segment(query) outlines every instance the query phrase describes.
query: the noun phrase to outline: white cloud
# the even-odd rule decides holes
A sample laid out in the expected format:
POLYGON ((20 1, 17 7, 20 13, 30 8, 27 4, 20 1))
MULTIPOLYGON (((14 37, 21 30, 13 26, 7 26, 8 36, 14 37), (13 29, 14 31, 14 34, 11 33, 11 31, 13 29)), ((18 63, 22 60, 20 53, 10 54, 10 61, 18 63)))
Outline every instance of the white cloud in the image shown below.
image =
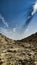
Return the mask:
POLYGON ((34 15, 37 10, 37 0, 33 6, 33 10, 32 15, 34 15))
POLYGON ((8 37, 9 38, 16 40, 19 40, 26 37, 27 35, 26 31, 27 33, 28 31, 28 29, 25 29, 27 30, 22 33, 18 33, 17 30, 17 28, 14 28, 11 30, 4 28, 1 27, 0 29, 0 33, 1 33, 8 37))
POLYGON ((7 23, 4 18, 0 13, 0 18, 5 26, 8 27, 8 23, 7 23))
POLYGON ((0 29, 0 33, 1 33, 8 37, 12 39, 17 39, 17 35, 16 28, 13 28, 12 30, 4 28, 1 27, 0 29))
MULTIPOLYGON (((17 26, 11 30, 7 28, 6 30, 6 28, 2 28, 1 26, 0 30, 0 34, 1 33, 10 38, 15 40, 19 40, 24 38, 28 36, 33 32, 36 32, 36 27, 34 31, 31 27, 30 27, 26 29, 26 30, 21 33, 17 32, 18 27, 17 26), (33 31, 32 32, 32 30, 33 30, 33 31)), ((35 2, 35 5, 34 3, 33 8, 32 15, 34 15, 37 10, 37 2, 35 2)), ((5 26, 8 27, 7 21, 6 23, 4 17, 3 18, 1 14, 0 17, 0 18, 5 26)), ((30 18, 29 16, 28 19, 30 18)))
POLYGON ((16 28, 13 28, 13 32, 15 33, 16 32, 16 28))
POLYGON ((34 27, 29 26, 26 30, 21 33, 17 32, 17 27, 12 29, 12 30, 4 28, 1 27, 0 29, 0 33, 1 33, 8 37, 9 38, 13 39, 14 40, 19 40, 24 38, 30 35, 35 32, 36 32, 37 28, 33 29, 35 30, 31 29, 34 27))

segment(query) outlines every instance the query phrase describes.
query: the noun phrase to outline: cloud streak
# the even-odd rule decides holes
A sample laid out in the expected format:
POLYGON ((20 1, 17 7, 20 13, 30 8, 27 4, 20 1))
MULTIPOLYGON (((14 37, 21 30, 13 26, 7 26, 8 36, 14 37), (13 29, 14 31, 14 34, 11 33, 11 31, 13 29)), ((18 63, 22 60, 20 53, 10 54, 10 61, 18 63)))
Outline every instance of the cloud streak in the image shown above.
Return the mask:
POLYGON ((31 21, 33 17, 37 11, 37 0, 34 4, 33 6, 32 4, 32 6, 29 10, 31 9, 32 10, 27 13, 30 13, 26 15, 28 15, 27 18, 27 19, 24 25, 23 24, 23 28, 25 31, 31 21))
POLYGON ((32 15, 34 15, 36 13, 37 9, 37 0, 33 6, 33 8, 32 15))
POLYGON ((4 18, 0 13, 0 18, 5 26, 8 27, 8 23, 7 23, 4 18))

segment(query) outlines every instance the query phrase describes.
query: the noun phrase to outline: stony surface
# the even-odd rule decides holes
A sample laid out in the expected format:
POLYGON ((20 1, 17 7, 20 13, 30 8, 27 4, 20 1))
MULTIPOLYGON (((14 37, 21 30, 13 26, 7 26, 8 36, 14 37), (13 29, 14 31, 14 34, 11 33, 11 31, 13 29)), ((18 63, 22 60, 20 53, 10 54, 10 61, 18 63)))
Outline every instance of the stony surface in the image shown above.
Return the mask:
POLYGON ((37 33, 33 35, 32 35, 25 39, 19 41, 17 40, 18 41, 12 40, 10 39, 1 34, 0 35, 0 65, 37 65, 37 33))

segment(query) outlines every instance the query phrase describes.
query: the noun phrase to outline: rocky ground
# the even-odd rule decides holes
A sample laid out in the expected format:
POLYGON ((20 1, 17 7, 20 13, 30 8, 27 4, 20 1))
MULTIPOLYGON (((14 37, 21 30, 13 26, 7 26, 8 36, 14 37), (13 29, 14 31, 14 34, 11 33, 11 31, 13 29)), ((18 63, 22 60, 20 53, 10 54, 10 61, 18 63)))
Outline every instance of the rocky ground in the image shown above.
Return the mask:
POLYGON ((20 40, 14 41, 16 40, 12 40, 8 38, 1 34, 0 35, 0 65, 37 65, 37 33, 34 34, 24 39, 19 41, 20 40))

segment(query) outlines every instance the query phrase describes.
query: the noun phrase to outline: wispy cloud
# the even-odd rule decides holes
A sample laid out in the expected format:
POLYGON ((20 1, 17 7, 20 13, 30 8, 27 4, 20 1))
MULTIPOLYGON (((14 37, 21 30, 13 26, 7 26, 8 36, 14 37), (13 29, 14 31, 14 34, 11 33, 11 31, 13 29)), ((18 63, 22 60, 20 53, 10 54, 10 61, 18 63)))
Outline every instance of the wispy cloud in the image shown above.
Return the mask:
POLYGON ((26 19, 24 26, 23 24, 23 29, 26 30, 33 17, 37 11, 37 1, 33 4, 35 5, 31 5, 33 6, 29 9, 29 12, 28 10, 29 15, 27 14, 28 15, 26 19))
POLYGON ((12 39, 17 39, 17 28, 14 28, 10 30, 11 29, 5 28, 0 27, 0 33, 1 33, 8 37, 12 39))
MULTIPOLYGON (((32 32, 35 33, 37 29, 37 27, 32 26, 31 26, 27 27, 28 28, 24 31, 22 32, 24 33, 19 34, 21 33, 17 32, 17 27, 13 28, 12 30, 7 28, 4 28, 0 27, 0 33, 1 33, 8 37, 9 38, 13 39, 14 40, 19 40, 24 38, 32 34, 32 32), (34 27, 34 31, 32 28, 34 27)), ((36 23, 35 25, 37 26, 36 23)))
POLYGON ((37 9, 37 0, 33 6, 33 8, 32 15, 36 13, 37 9))
POLYGON ((13 32, 15 33, 16 32, 16 28, 13 28, 13 32))
MULTIPOLYGON (((2 28, 2 27, 0 27, 0 33, 4 34, 6 36, 10 38, 15 40, 19 40, 28 36, 28 35, 30 35, 32 32, 36 32, 37 29, 37 27, 35 29, 34 28, 32 29, 31 27, 28 28, 28 26, 32 18, 33 17, 37 10, 37 2, 35 2, 35 4, 32 7, 33 10, 31 10, 31 12, 28 12, 29 14, 27 18, 26 23, 24 24, 24 28, 23 29, 25 30, 23 32, 20 33, 17 31, 20 28, 21 28, 16 26, 16 27, 12 28, 11 30, 10 29, 8 29, 9 26, 8 23, 5 20, 4 17, 0 14, 0 18, 5 26, 8 28, 2 28), (34 30, 33 29, 34 29, 34 30), (31 30, 31 31, 30 31, 31 30), (33 31, 32 31, 33 30, 33 31)), ((20 30, 21 31, 21 30, 20 30)))
POLYGON ((8 23, 7 23, 4 18, 0 13, 0 18, 5 26, 8 27, 8 23))

